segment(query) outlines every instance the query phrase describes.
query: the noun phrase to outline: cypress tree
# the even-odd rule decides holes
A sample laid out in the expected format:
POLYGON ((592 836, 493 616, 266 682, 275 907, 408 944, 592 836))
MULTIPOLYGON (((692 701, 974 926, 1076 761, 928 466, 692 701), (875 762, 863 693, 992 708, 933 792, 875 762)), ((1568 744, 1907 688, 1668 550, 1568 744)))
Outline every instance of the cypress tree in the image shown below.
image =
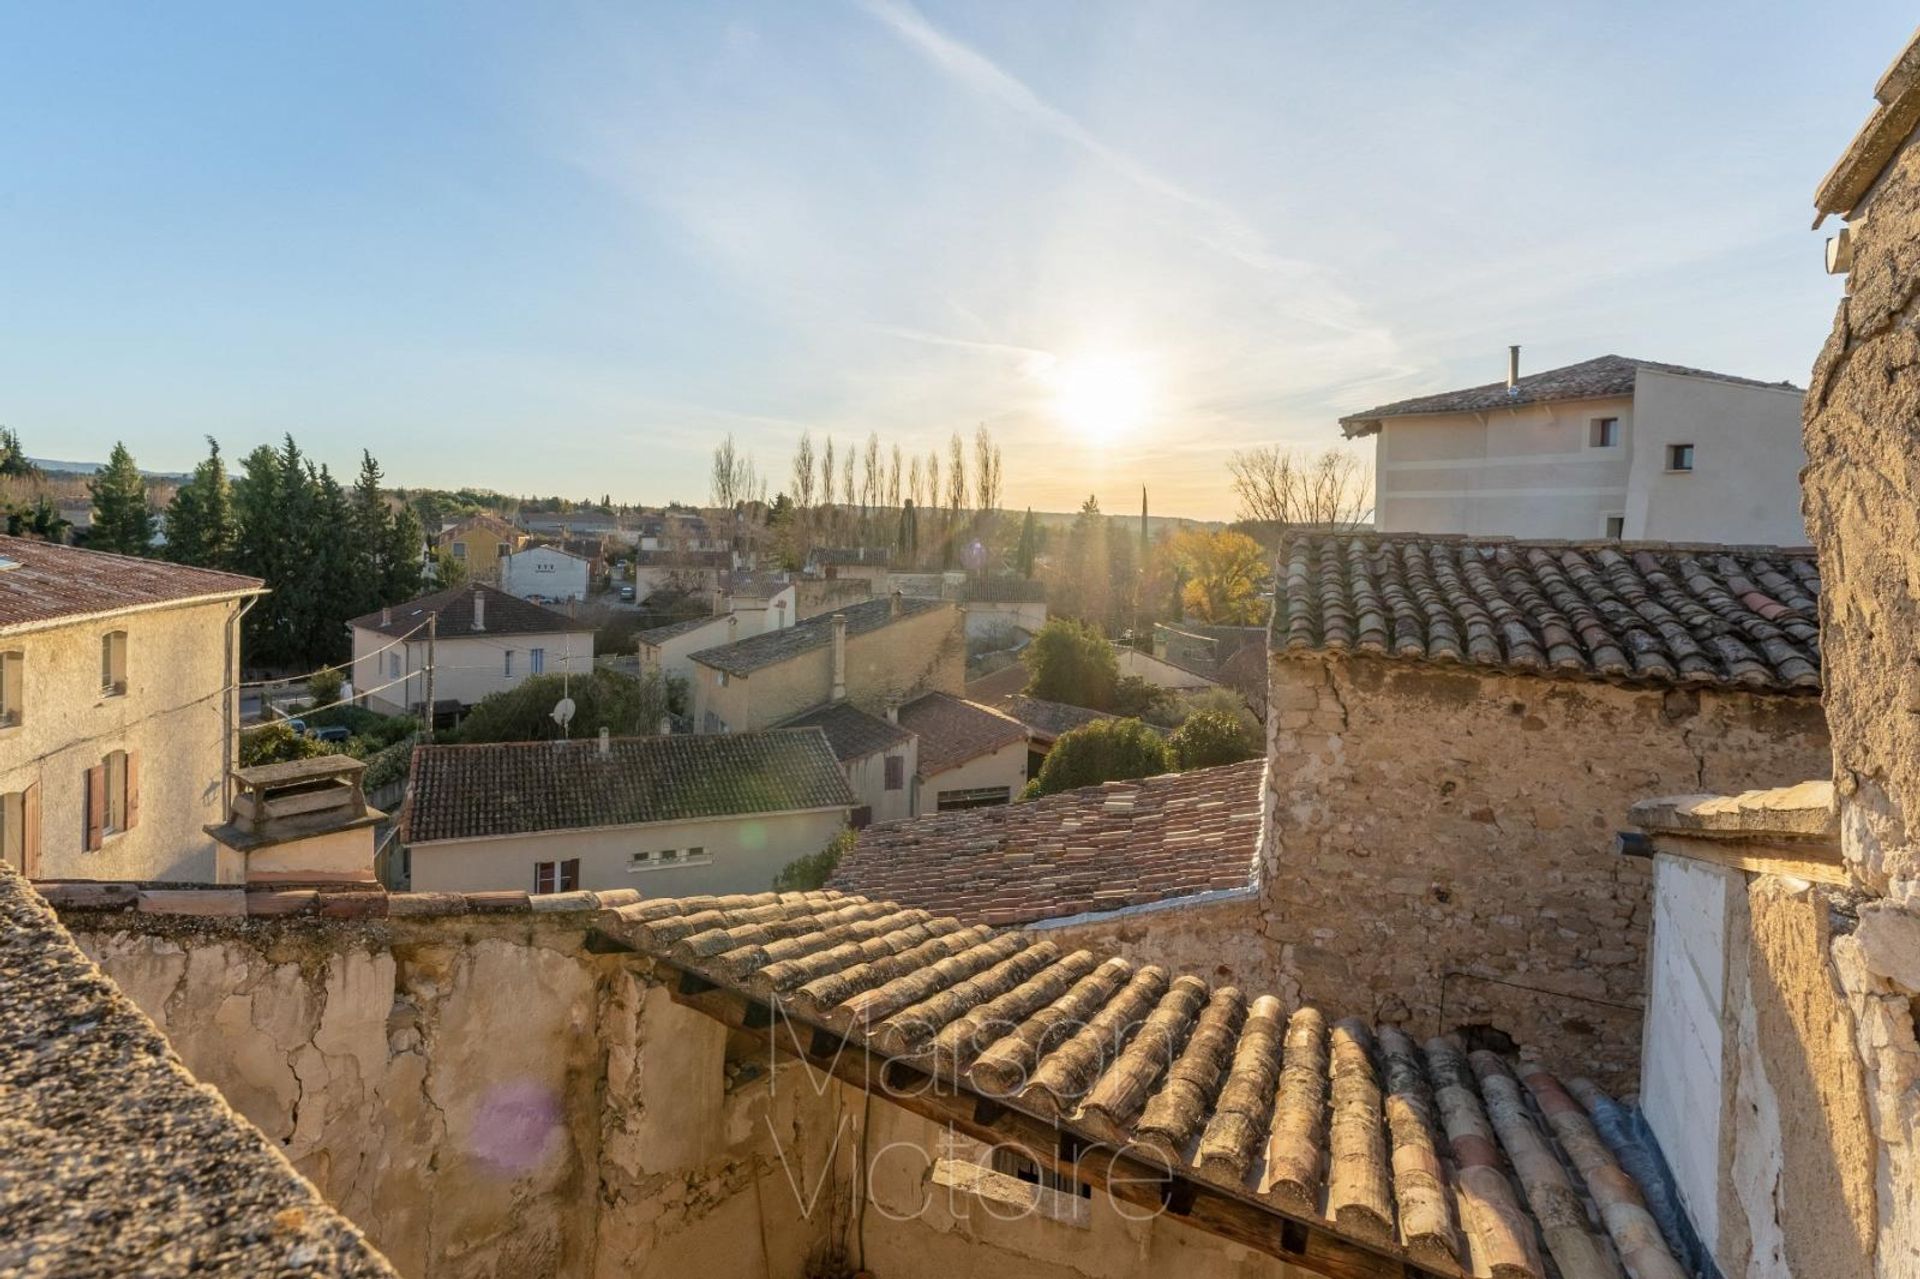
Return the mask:
POLYGON ((168 558, 180 563, 219 569, 229 568, 234 560, 238 532, 232 490, 218 442, 208 436, 209 457, 197 466, 190 480, 178 489, 167 511, 168 558))
POLYGON ((116 443, 108 464, 87 484, 94 503, 89 545, 96 549, 130 555, 146 555, 150 553, 155 532, 155 517, 149 508, 146 482, 123 443, 116 443))

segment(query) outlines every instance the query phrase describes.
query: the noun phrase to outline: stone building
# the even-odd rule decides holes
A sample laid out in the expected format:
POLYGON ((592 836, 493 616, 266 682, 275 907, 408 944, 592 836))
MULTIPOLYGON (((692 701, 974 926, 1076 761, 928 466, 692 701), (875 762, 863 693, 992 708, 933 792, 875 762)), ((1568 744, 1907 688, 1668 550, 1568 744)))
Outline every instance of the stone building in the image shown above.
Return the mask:
POLYGON ((1271 645, 1262 933, 1302 998, 1423 1029, 1481 1022, 1624 1079, 1636 1068, 1643 1008, 1650 880, 1644 864, 1612 856, 1612 839, 1636 799, 1671 791, 1779 786, 1825 773, 1829 748, 1820 706, 1819 573, 1809 552, 1746 547, 1555 543, 1370 534, 1308 534, 1283 544, 1271 645))
POLYGON ((236 761, 241 614, 263 584, 238 575, 0 536, 0 859, 30 877, 214 881, 218 875, 216 847, 204 828, 226 818, 229 767, 236 761))

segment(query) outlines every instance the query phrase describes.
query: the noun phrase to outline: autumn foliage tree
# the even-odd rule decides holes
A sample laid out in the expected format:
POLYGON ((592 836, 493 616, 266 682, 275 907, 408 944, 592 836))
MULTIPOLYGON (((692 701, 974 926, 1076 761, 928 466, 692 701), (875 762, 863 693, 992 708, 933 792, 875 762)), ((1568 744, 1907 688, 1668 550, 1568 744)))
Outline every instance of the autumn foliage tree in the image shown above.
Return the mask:
POLYGON ((1249 626, 1261 622, 1265 609, 1260 594, 1269 576, 1263 550, 1251 537, 1233 531, 1210 532, 1195 530, 1181 534, 1174 549, 1187 578, 1181 600, 1187 614, 1204 623, 1249 626))

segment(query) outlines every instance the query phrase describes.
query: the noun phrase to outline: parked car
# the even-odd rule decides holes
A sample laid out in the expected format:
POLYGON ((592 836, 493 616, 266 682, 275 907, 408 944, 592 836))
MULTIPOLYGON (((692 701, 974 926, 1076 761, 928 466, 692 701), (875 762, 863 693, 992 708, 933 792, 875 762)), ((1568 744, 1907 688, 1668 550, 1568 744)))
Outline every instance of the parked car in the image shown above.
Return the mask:
POLYGON ((623 601, 631 601, 635 599, 635 588, 632 584, 624 585, 620 588, 620 599, 623 601))
POLYGON ((329 725, 320 727, 313 731, 312 736, 319 741, 333 743, 343 743, 349 740, 352 734, 350 729, 344 725, 329 725))

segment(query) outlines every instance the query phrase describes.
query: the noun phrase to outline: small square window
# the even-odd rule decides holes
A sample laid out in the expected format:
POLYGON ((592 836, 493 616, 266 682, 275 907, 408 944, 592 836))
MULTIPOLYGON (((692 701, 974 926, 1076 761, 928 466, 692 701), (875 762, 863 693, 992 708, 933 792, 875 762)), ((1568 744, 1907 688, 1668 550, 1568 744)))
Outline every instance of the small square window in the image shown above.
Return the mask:
POLYGON ((1619 444, 1619 419, 1614 416, 1590 420, 1590 448, 1613 448, 1619 444))
POLYGON ((1624 517, 1620 515, 1608 515, 1605 521, 1605 537, 1612 540, 1620 540, 1624 534, 1624 517))
POLYGON ((1690 443, 1669 445, 1667 449, 1667 470, 1675 472, 1691 472, 1694 468, 1694 446, 1690 443))
POLYGON ((701 861, 705 860, 705 851, 703 846, 691 846, 686 850, 685 859, 688 861, 701 861))
POLYGON ((658 856, 660 861, 670 863, 679 860, 679 850, 675 849, 666 849, 659 852, 658 856))

